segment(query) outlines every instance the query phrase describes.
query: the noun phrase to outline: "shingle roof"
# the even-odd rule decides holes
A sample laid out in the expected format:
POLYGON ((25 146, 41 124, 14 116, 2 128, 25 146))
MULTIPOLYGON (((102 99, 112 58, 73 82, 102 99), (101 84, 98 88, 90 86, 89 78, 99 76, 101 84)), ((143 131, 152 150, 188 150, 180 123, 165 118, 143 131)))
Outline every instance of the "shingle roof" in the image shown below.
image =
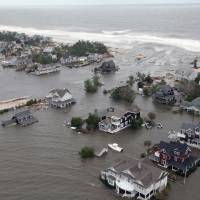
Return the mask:
POLYGON ((126 176, 131 176, 134 180, 139 181, 141 182, 143 186, 147 188, 148 187, 152 184, 156 182, 160 177, 163 171, 149 164, 144 162, 145 161, 140 161, 135 159, 131 159, 129 160, 124 160, 118 163, 113 167, 116 172, 124 174, 126 176))
POLYGON ((174 154, 174 150, 177 150, 175 151, 180 152, 181 155, 185 154, 186 150, 187 152, 188 146, 187 144, 183 144, 178 142, 171 142, 169 143, 162 141, 161 140, 160 144, 158 144, 159 149, 164 149, 166 151, 167 155, 173 156, 174 154))
POLYGON ((61 99, 66 93, 70 93, 71 94, 69 90, 65 88, 63 89, 54 89, 49 92, 53 94, 56 93, 57 93, 61 99))
POLYGON ((22 118, 26 116, 32 116, 32 112, 31 114, 30 110, 26 110, 15 114, 14 117, 17 118, 22 118))

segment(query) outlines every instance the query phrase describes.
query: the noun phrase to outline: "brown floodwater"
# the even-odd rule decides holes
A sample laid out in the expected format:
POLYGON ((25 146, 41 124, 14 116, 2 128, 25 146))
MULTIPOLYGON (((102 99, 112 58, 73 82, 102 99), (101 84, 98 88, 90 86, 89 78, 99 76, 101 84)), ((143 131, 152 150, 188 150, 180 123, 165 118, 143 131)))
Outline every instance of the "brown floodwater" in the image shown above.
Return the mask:
MULTIPOLYGON (((4 69, 0 68, 0 99, 2 100, 20 96, 29 96, 41 98, 45 96, 51 88, 68 88, 76 99, 77 104, 66 110, 57 110, 49 109, 46 111, 37 111, 33 114, 39 119, 39 123, 33 125, 25 128, 18 127, 0 128, 0 200, 53 200, 57 199, 62 200, 112 200, 117 199, 113 191, 105 187, 98 179, 100 170, 104 169, 112 165, 116 161, 125 157, 134 157, 139 158, 141 153, 145 151, 144 140, 151 140, 154 144, 162 140, 167 140, 168 131, 172 129, 177 129, 181 126, 182 122, 190 122, 194 119, 188 114, 172 114, 169 108, 159 105, 154 105, 151 98, 146 98, 139 96, 136 97, 135 104, 140 107, 143 116, 150 111, 156 112, 157 118, 157 122, 163 122, 164 128, 160 130, 155 128, 151 130, 142 129, 135 131, 127 129, 115 135, 111 135, 99 132, 86 135, 78 134, 62 125, 65 120, 69 121, 72 116, 77 116, 86 117, 89 112, 93 112, 96 108, 100 110, 112 106, 124 108, 131 106, 120 103, 114 103, 109 97, 102 94, 103 89, 109 89, 126 81, 130 74, 135 74, 143 65, 134 66, 123 57, 117 57, 116 62, 120 67, 120 71, 115 74, 102 77, 102 81, 105 83, 96 94, 86 95, 84 91, 83 83, 86 78, 92 77, 92 67, 87 67, 79 69, 73 69, 63 68, 60 73, 41 77, 37 77, 20 72, 16 72, 11 69, 4 69), (126 150, 122 153, 118 153, 110 151, 105 157, 86 160, 82 160, 78 153, 81 148, 86 145, 99 149, 107 146, 108 143, 114 143, 118 143, 126 150)), ((168 198, 170 200, 189 200, 187 199, 200 200, 199 191, 200 169, 199 169, 187 179, 186 184, 178 183, 173 183, 171 191, 168 198)), ((0 116, 0 121, 13 115, 13 111, 0 116)), ((200 121, 196 117, 195 122, 200 121)))

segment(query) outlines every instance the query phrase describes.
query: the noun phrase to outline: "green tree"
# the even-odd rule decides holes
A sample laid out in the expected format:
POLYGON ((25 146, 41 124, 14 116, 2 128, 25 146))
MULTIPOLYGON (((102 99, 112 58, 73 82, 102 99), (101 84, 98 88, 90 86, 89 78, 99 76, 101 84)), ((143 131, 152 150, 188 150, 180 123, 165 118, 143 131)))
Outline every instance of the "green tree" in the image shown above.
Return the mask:
POLYGON ((132 75, 130 76, 129 77, 129 78, 127 82, 128 85, 133 86, 133 85, 135 81, 134 76, 132 75))
POLYGON ((136 129, 140 128, 143 123, 143 119, 141 118, 137 119, 139 120, 132 120, 131 123, 131 127, 132 129, 136 129))
POLYGON ((93 42, 80 40, 79 41, 70 47, 69 48, 69 52, 71 55, 78 56, 85 56, 89 53, 97 53, 101 54, 106 53, 108 52, 107 48, 104 44, 96 42, 93 42))
POLYGON ((88 93, 95 93, 97 91, 98 87, 95 85, 94 84, 92 80, 88 79, 84 82, 85 91, 88 93))
POLYGON ((94 114, 89 113, 89 115, 87 119, 86 118, 87 128, 89 130, 94 130, 98 128, 98 124, 100 120, 98 115, 97 112, 92 113, 94 114))
POLYGON ((121 100, 125 101, 129 103, 132 103, 134 101, 135 97, 135 91, 130 88, 130 86, 121 86, 123 87, 118 87, 112 90, 111 93, 111 98, 116 101, 120 101, 121 100))

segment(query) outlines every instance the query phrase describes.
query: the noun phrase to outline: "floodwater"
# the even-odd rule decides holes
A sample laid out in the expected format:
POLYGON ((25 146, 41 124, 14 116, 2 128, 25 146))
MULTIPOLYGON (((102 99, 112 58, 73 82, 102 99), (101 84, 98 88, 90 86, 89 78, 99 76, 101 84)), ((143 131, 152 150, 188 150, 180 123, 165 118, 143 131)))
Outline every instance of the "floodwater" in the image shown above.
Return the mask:
MULTIPOLYGON (((157 122, 162 122, 164 126, 163 130, 154 129, 150 130, 142 129, 136 131, 126 130, 116 135, 111 135, 97 132, 87 135, 78 134, 63 126, 64 121, 68 121, 74 116, 86 117, 88 113, 97 109, 101 110, 111 106, 126 108, 130 106, 112 102, 108 96, 103 95, 102 91, 122 84, 127 80, 129 75, 135 75, 137 71, 159 75, 164 75, 169 72, 173 74, 177 68, 190 68, 194 57, 199 56, 200 48, 199 21, 200 5, 165 6, 136 6, 105 6, 49 8, 0 8, 0 30, 6 30, 22 32, 29 34, 41 34, 52 36, 55 40, 70 43, 80 39, 104 42, 107 46, 114 47, 117 52, 114 59, 120 69, 116 74, 104 76, 102 80, 105 84, 96 94, 86 95, 84 91, 83 83, 85 79, 92 77, 92 67, 73 69, 63 68, 61 72, 57 74, 39 77, 28 75, 22 72, 16 72, 11 69, 0 69, 0 101, 21 96, 29 96, 43 98, 52 88, 68 88, 78 103, 65 111, 50 109, 46 111, 38 111, 33 114, 39 119, 39 123, 25 128, 18 127, 0 128, 0 200, 112 200, 116 199, 113 191, 105 187, 98 179, 100 170, 112 166, 114 162, 127 156, 139 158, 145 149, 144 140, 150 140, 154 143, 167 139, 168 131, 172 129, 178 129, 183 122, 192 122, 192 117, 187 114, 172 114, 168 108, 152 104, 151 98, 136 97, 135 104, 140 107, 143 116, 150 111, 157 112, 157 122), (105 147, 110 143, 118 142, 126 150, 122 153, 110 152, 104 158, 95 158, 91 160, 82 160, 78 153, 81 148, 86 145, 99 149, 105 147), (141 53, 147 57, 141 62, 137 63, 134 58, 141 53)), ((186 180, 186 184, 173 183, 168 200, 199 200, 199 190, 200 168, 186 180)), ((15 112, 10 112, 0 116, 0 121, 11 117, 15 112)), ((194 122, 200 122, 197 117, 194 122)))
MULTIPOLYGON (((0 94, 1 100, 15 97, 28 95, 40 98, 44 97, 51 88, 68 88, 76 99, 77 104, 66 110, 59 110, 49 109, 46 111, 37 111, 33 114, 39 119, 39 123, 24 128, 18 127, 0 128, 0 156, 1 160, 0 165, 0 199, 5 200, 53 200, 57 199, 62 200, 70 199, 83 200, 112 200, 116 199, 113 191, 105 187, 98 179, 100 170, 104 169, 112 165, 116 161, 125 157, 134 157, 139 158, 141 153, 145 151, 144 140, 151 140, 154 144, 162 140, 167 140, 168 131, 172 129, 178 129, 183 121, 193 121, 192 117, 187 114, 172 114, 170 110, 163 106, 153 104, 151 98, 145 98, 138 95, 134 104, 140 107, 143 116, 150 111, 157 112, 157 121, 163 123, 165 127, 161 130, 155 129, 150 130, 142 129, 136 131, 130 130, 126 130, 121 132, 116 135, 111 135, 99 132, 93 133, 87 135, 79 134, 63 126, 65 120, 69 121, 72 116, 77 116, 86 117, 89 112, 93 112, 96 108, 100 110, 112 106, 120 107, 125 109, 130 106, 122 103, 116 103, 102 93, 105 88, 109 89, 126 81, 130 74, 135 74, 134 70, 131 66, 125 69, 121 66, 122 69, 115 74, 102 77, 104 84, 96 94, 86 95, 84 91, 83 83, 86 78, 92 77, 92 67, 88 67, 77 69, 73 69, 63 68, 60 73, 46 76, 39 77, 26 74, 22 72, 16 72, 11 69, 1 69, 0 78, 0 94), (110 151, 105 157, 86 160, 82 160, 78 153, 81 148, 86 145, 99 149, 107 146, 108 143, 114 143, 118 143, 126 150, 122 153, 118 153, 110 151)), ((200 177, 200 170, 198 170, 187 179, 186 186, 179 183, 172 184, 173 186, 168 199, 173 200, 187 200, 193 197, 193 200, 199 200, 199 189, 198 185, 200 177)), ((13 111, 0 116, 0 121, 14 115, 13 111)), ((193 119, 197 122, 199 119, 193 119)), ((116 60, 117 64, 121 64, 116 60)))

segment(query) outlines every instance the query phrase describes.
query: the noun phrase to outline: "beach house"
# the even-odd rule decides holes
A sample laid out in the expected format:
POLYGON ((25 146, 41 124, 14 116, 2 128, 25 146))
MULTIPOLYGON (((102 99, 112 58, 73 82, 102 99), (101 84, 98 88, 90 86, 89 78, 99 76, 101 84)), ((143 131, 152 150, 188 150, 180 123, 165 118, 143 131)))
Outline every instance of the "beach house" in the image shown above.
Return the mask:
POLYGON ((20 112, 16 114, 10 119, 2 122, 2 126, 5 127, 13 125, 19 125, 24 127, 35 123, 39 121, 33 116, 33 115, 30 110, 26 110, 21 112, 20 112))
POLYGON ((138 199, 145 200, 151 199, 154 195, 160 192, 166 188, 168 181, 168 173, 161 170, 153 166, 152 165, 141 160, 131 159, 128 159, 117 162, 114 166, 102 171, 100 177, 103 182, 114 189, 119 196, 132 198, 135 197, 138 199))
POLYGON ((181 174, 186 174, 192 170, 192 169, 198 165, 199 159, 196 155, 193 154, 191 150, 187 144, 183 144, 178 142, 172 142, 172 141, 168 143, 168 142, 161 141, 161 142, 153 147, 153 154, 150 155, 149 158, 151 160, 158 164, 160 166, 164 168, 168 168, 169 169, 180 173, 181 174))
POLYGON ((112 108, 114 109, 108 109, 105 113, 101 118, 102 119, 99 123, 99 130, 105 132, 113 134, 118 132, 130 126, 132 121, 135 120, 139 120, 140 118, 140 112, 135 110, 131 111, 127 110, 128 111, 112 108))
POLYGON ((174 95, 174 90, 171 86, 167 85, 162 85, 162 87, 161 85, 157 91, 153 93, 152 97, 155 102, 162 104, 174 104, 176 102, 175 93, 174 95))
POLYGON ((58 108, 65 108, 75 103, 76 103, 76 102, 72 95, 68 89, 64 88, 65 89, 55 89, 51 90, 47 96, 45 97, 47 98, 45 98, 48 103, 51 107, 58 108))

